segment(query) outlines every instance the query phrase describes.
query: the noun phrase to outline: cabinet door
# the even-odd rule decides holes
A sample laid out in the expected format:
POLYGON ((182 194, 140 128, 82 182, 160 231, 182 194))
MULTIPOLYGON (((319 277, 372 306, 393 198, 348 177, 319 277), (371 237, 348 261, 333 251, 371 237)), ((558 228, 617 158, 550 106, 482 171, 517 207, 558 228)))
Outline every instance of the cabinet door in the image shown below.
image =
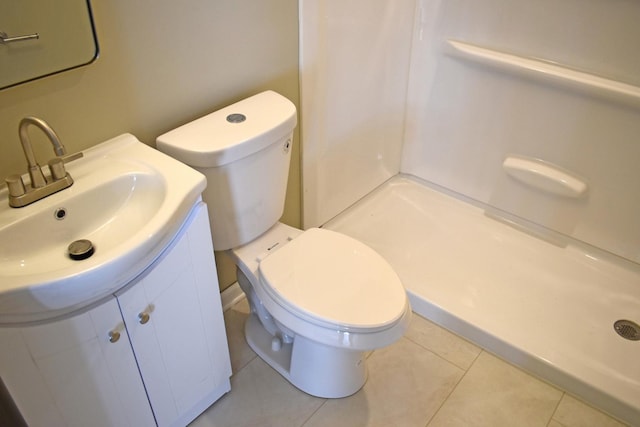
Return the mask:
POLYGON ((190 218, 191 222, 175 243, 157 264, 153 266, 143 279, 122 294, 118 298, 154 414, 159 426, 184 425, 193 419, 229 389, 230 363, 207 215, 206 205, 201 204, 190 218))
POLYGON ((0 375, 22 415, 29 426, 153 426, 154 421, 130 344, 124 331, 124 326, 116 300, 112 299, 106 303, 89 311, 71 318, 36 326, 0 329, 0 340, 2 347, 0 354, 0 375), (109 341, 109 331, 121 333, 120 338, 113 343, 109 341))

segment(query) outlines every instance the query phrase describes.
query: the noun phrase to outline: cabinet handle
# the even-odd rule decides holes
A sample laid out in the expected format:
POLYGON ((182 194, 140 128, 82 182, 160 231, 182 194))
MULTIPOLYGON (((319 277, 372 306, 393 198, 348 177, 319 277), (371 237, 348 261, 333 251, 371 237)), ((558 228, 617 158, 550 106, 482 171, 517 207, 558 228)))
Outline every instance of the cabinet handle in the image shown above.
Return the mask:
POLYGON ((138 314, 139 323, 141 324, 145 324, 150 320, 150 316, 149 313, 145 312, 142 312, 138 314))
POLYGON ((117 331, 110 331, 108 334, 109 338, 109 342, 114 343, 116 343, 120 338, 120 333, 117 331))

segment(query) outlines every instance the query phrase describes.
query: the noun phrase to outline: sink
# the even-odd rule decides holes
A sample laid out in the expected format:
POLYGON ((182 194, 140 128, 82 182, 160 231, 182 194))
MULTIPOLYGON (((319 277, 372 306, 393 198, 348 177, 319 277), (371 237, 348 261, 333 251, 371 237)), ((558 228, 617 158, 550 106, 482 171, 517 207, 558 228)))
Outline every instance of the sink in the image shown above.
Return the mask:
POLYGON ((9 208, 7 188, 0 190, 0 325, 38 321, 58 317, 104 299, 132 281, 157 259, 178 233, 207 183, 202 174, 125 134, 84 151, 84 157, 66 165, 66 169, 75 181, 71 187, 22 208, 9 208), (95 252, 85 259, 75 260, 69 256, 68 246, 73 242, 82 239, 90 241, 95 252))
MULTIPOLYGON (((152 218, 159 208, 166 195, 166 188, 157 176, 136 172, 119 176, 65 200, 60 205, 43 207, 32 214, 19 219, 0 231, 0 242, 12 242, 0 248, 0 270, 3 277, 20 277, 25 275, 52 274, 69 268, 80 267, 66 258, 68 245, 80 237, 90 240, 101 251, 118 246, 134 235, 144 225, 147 218, 152 218)), ((60 197, 71 196, 70 192, 60 197)))

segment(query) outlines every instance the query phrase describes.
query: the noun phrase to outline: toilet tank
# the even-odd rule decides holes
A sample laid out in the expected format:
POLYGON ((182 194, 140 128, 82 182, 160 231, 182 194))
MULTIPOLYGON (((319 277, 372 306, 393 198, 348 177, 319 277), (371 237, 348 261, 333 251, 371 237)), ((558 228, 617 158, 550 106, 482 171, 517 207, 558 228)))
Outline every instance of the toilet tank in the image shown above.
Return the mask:
POLYGON ((228 106, 157 137, 157 146, 159 150, 193 167, 204 174, 207 179, 207 187, 203 193, 203 200, 209 205, 209 215, 215 250, 226 250, 249 242, 270 228, 279 220, 283 213, 290 159, 293 131, 297 123, 296 110, 293 102, 273 91, 266 91, 228 106))

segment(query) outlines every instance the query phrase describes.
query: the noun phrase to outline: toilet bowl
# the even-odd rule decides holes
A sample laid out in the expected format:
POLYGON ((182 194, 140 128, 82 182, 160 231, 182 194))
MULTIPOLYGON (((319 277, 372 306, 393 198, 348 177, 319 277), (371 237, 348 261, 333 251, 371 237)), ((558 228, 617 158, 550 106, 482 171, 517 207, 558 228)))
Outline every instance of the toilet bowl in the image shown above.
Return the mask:
POLYGON ((405 291, 398 276, 384 259, 365 244, 342 234, 318 228, 303 231, 278 222, 283 210, 293 130, 296 124, 295 105, 275 92, 267 91, 244 100, 162 135, 156 140, 159 149, 201 171, 207 176, 208 186, 202 197, 209 207, 214 248, 226 250, 236 263, 239 283, 249 302, 251 313, 245 325, 245 336, 249 345, 268 364, 299 389, 317 397, 336 398, 351 395, 363 386, 367 377, 365 352, 392 344, 402 336, 410 321, 411 311, 405 291))
POLYGON ((345 397, 358 391, 366 381, 365 352, 391 344, 402 336, 410 319, 410 311, 404 290, 397 275, 381 257, 367 246, 351 238, 332 231, 314 228, 303 232, 279 223, 255 241, 231 251, 239 270, 239 282, 245 294, 251 295, 252 312, 245 326, 245 335, 249 344, 259 356, 297 387, 310 394, 321 397, 345 397))

